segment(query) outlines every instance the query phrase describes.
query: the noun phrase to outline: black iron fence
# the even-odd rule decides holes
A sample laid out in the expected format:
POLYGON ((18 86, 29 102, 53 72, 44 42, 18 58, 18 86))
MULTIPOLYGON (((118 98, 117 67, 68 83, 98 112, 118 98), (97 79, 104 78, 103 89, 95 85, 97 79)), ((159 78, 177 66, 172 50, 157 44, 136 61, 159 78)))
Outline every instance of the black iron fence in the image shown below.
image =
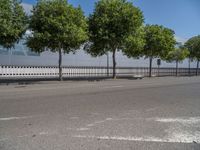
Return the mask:
MULTIPOLYGON (((58 77, 59 71, 58 67, 50 66, 45 66, 47 67, 41 66, 6 66, 0 65, 0 79, 9 78, 48 78, 54 77, 52 78, 58 77)), ((67 66, 63 67, 63 77, 69 78, 76 77, 111 77, 113 72, 113 71, 112 67, 106 68, 108 67, 88 66, 67 66)), ((138 76, 143 76, 145 77, 149 75, 149 68, 147 67, 118 67, 117 66, 116 71, 117 76, 127 76, 131 77, 138 76)), ((152 76, 176 76, 176 68, 152 68, 152 76)), ((193 76, 197 74, 200 74, 200 69, 192 68, 178 68, 178 76, 193 76)))

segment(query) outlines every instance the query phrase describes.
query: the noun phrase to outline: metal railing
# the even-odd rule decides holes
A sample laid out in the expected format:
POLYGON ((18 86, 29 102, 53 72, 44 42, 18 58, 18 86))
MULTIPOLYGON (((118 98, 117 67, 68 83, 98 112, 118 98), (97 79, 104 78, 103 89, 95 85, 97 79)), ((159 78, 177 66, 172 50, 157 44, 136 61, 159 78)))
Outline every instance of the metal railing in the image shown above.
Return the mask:
MULTIPOLYGON (((57 78, 59 74, 59 70, 58 67, 50 66, 8 66, 0 65, 0 79, 9 78, 57 78)), ((67 66, 63 67, 63 77, 67 78, 82 77, 111 77, 113 72, 112 67, 106 68, 108 67, 102 67, 76 66, 67 66)), ((117 76, 133 76, 135 75, 148 76, 149 72, 149 68, 147 67, 118 67, 117 66, 116 71, 117 76)), ((174 68, 152 68, 152 76, 176 76, 176 69, 174 68)), ((181 76, 185 76, 192 75, 190 76, 196 75, 196 68, 189 68, 191 69, 185 68, 179 68, 178 71, 178 75, 181 76)), ((197 73, 200 74, 200 68, 197 73)))

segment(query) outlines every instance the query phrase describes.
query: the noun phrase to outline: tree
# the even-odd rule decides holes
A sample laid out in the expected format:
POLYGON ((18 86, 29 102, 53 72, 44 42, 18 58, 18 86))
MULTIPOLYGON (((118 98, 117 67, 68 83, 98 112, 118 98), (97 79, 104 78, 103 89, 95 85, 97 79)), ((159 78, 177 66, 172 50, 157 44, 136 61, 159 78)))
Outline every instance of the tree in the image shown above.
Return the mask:
POLYGON ((200 57, 200 35, 193 37, 188 40, 185 44, 185 48, 186 46, 190 52, 190 57, 195 60, 197 61, 196 74, 197 76, 198 74, 199 67, 200 57))
POLYGON ((175 49, 175 50, 169 52, 168 56, 167 56, 166 60, 171 62, 175 61, 176 63, 176 76, 178 76, 178 63, 182 61, 187 57, 189 56, 189 52, 188 49, 184 48, 186 47, 181 46, 176 48, 175 49))
POLYGON ((94 56, 100 56, 105 54, 108 52, 112 52, 113 66, 113 78, 116 78, 116 60, 115 56, 117 51, 122 51, 126 56, 133 57, 137 55, 142 49, 144 45, 144 41, 142 37, 143 35, 142 33, 143 15, 139 8, 135 7, 132 3, 125 0, 100 0, 95 4, 95 8, 94 13, 89 16, 89 42, 85 48, 87 52, 94 56))
POLYGON ((27 38, 27 46, 31 48, 34 51, 40 53, 46 50, 50 50, 50 51, 59 53, 59 80, 62 80, 62 53, 67 53, 74 52, 88 39, 87 28, 87 22, 85 17, 80 7, 75 8, 71 5, 65 0, 39 0, 35 7, 33 8, 32 15, 30 18, 30 23, 29 27, 33 34, 27 38))
POLYGON ((152 75, 152 64, 153 58, 159 57, 163 59, 166 57, 169 52, 174 50, 176 41, 175 42, 174 35, 174 31, 173 31, 170 29, 166 28, 162 26, 156 25, 146 25, 145 30, 145 39, 146 43, 144 47, 143 54, 145 57, 149 58, 150 63, 149 66, 149 77, 153 76, 152 75))
POLYGON ((16 0, 1 0, 0 3, 0 45, 4 47, 5 48, 10 48, 14 47, 14 44, 20 40, 25 32, 26 32, 27 26, 27 17, 24 11, 22 6, 20 5, 20 1, 16 0))

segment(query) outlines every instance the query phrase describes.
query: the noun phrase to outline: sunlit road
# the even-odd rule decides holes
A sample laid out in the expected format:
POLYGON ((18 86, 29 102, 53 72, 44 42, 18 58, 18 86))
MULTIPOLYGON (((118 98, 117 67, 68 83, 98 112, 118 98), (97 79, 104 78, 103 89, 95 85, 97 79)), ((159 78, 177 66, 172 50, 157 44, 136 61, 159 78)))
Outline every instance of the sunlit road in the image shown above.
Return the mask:
POLYGON ((138 80, 128 80, 124 79, 118 80, 108 80, 96 82, 80 81, 65 81, 61 83, 53 81, 27 85, 0 85, 0 150, 200 150, 200 77, 190 77, 170 78, 157 78, 138 80))

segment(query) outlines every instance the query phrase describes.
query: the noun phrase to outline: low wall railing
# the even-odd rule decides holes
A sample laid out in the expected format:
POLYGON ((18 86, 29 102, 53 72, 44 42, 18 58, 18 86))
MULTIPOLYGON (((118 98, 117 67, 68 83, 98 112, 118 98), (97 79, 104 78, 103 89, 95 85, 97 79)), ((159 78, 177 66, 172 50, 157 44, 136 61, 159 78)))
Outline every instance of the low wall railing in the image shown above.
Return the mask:
MULTIPOLYGON (((0 65, 0 79, 9 78, 57 78, 59 74, 59 70, 58 67, 50 66, 8 66, 0 65)), ((63 77, 69 78, 74 77, 105 77, 112 76, 112 71, 113 73, 112 67, 106 68, 108 67, 82 66, 66 66, 64 67, 63 68, 63 77)), ((117 66, 116 71, 117 76, 132 76, 137 75, 148 76, 149 72, 149 68, 147 67, 118 67, 117 66)), ((152 68, 152 76, 176 76, 176 68, 152 68)), ((196 75, 196 68, 178 68, 178 75, 181 76, 196 75)), ((200 74, 200 68, 197 73, 200 74)))

